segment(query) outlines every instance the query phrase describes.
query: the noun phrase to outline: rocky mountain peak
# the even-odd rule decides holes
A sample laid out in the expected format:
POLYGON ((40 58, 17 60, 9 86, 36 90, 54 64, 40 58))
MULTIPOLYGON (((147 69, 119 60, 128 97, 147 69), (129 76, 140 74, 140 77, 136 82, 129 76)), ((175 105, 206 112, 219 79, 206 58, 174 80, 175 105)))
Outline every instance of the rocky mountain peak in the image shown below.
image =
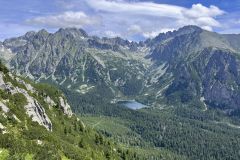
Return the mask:
POLYGON ((50 33, 45 29, 42 29, 36 32, 34 31, 30 31, 28 32, 24 35, 20 37, 15 38, 7 40, 5 42, 9 41, 13 41, 14 39, 25 40, 32 40, 38 37, 48 37, 50 33))
POLYGON ((43 29, 42 29, 39 31, 31 37, 29 37, 31 41, 38 40, 46 41, 45 40, 47 39, 50 34, 47 30, 43 29))
POLYGON ((43 29, 42 29, 36 33, 39 35, 43 35, 45 36, 49 35, 49 32, 47 30, 43 29))
POLYGON ((80 37, 84 37, 84 38, 88 37, 88 35, 83 29, 71 28, 61 28, 54 34, 60 34, 64 36, 70 35, 74 37, 75 38, 80 37))
POLYGON ((34 31, 31 31, 27 32, 24 36, 24 37, 29 38, 35 35, 37 33, 34 31))
POLYGON ((146 40, 145 43, 149 44, 150 45, 161 43, 161 42, 170 38, 172 38, 183 35, 189 35, 195 33, 200 33, 204 30, 197 26, 192 25, 188 25, 178 29, 179 30, 169 31, 165 33, 161 33, 157 36, 155 38, 146 40))
POLYGON ((203 31, 203 29, 197 26, 193 25, 187 25, 189 26, 185 26, 177 30, 179 31, 176 32, 183 34, 187 34, 195 32, 199 32, 203 31))

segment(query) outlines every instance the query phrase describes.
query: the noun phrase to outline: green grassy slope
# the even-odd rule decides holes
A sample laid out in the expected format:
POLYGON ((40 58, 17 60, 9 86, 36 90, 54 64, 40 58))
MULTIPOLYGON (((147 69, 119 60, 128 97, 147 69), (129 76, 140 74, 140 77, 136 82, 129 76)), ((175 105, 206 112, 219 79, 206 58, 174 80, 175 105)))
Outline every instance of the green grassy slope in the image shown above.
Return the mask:
MULTIPOLYGON (((53 126, 52 132, 41 126, 37 122, 33 122, 31 117, 26 114, 24 107, 27 103, 27 101, 23 94, 19 93, 11 94, 4 90, 0 90, 0 101, 5 103, 10 110, 9 112, 0 111, 0 121, 1 125, 0 134, 0 159, 40 159, 38 160, 46 159, 74 159, 78 160, 87 159, 136 159, 136 156, 128 150, 123 149, 115 144, 110 140, 106 138, 101 134, 88 127, 74 115, 70 117, 63 114, 63 112, 59 106, 58 97, 62 93, 53 87, 47 85, 31 83, 37 92, 32 93, 28 92, 30 96, 35 98, 38 102, 45 110, 53 126), (43 99, 48 96, 57 103, 55 106, 51 107, 43 99), (14 118, 15 115, 18 119, 14 118)), ((24 85, 18 83, 15 78, 9 76, 5 67, 0 64, 0 71, 4 73, 4 80, 12 83, 14 87, 18 87, 24 89, 26 89, 24 85)))

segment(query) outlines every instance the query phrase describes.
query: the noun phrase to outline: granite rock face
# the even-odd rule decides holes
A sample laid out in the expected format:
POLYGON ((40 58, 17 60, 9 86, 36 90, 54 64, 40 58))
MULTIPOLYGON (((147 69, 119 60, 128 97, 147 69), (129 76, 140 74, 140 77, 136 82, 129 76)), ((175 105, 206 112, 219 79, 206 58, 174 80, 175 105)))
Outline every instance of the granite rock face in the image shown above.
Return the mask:
POLYGON ((34 121, 45 127, 47 130, 52 131, 52 124, 48 116, 45 111, 45 109, 36 101, 38 100, 36 100, 28 95, 29 94, 24 94, 27 99, 27 103, 28 103, 25 107, 27 115, 30 117, 32 117, 32 121, 34 121))
MULTIPOLYGON (((27 105, 24 106, 25 109, 28 116, 32 118, 32 121, 34 121, 45 127, 47 129, 51 131, 52 129, 52 124, 50 120, 45 112, 44 108, 38 103, 36 99, 29 95, 27 91, 25 89, 17 87, 15 87, 9 82, 5 83, 3 79, 3 74, 4 73, 0 72, 0 88, 5 91, 13 95, 13 94, 20 93, 24 95, 26 97, 27 101, 27 105)), ((6 106, 2 105, 1 104, 2 109, 7 111, 7 110, 6 106)), ((15 78, 19 81, 21 80, 19 78, 15 78)), ((27 87, 26 83, 27 82, 22 83, 25 84, 27 87)), ((31 87, 31 91, 33 88, 34 87, 31 87)), ((31 86, 30 84, 27 85, 31 86)), ((21 82, 23 82, 22 80, 21 82)))
POLYGON ((69 115, 67 116, 71 117, 73 113, 72 112, 70 105, 68 104, 66 100, 65 100, 61 97, 59 97, 60 105, 60 106, 62 109, 64 114, 69 115))

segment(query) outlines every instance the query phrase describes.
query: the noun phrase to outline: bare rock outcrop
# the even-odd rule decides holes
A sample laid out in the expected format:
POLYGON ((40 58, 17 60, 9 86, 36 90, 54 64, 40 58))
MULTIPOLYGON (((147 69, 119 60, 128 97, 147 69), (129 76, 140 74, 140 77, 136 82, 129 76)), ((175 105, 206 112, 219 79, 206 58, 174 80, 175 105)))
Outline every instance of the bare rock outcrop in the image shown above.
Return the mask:
POLYGON ((35 99, 31 97, 27 94, 25 94, 25 96, 27 99, 28 103, 25 107, 27 113, 31 118, 32 116, 32 120, 39 123, 39 124, 43 126, 50 131, 52 131, 52 124, 46 113, 44 109, 35 99))
MULTIPOLYGON (((34 121, 45 127, 47 130, 52 131, 52 124, 49 118, 46 113, 44 108, 38 103, 36 99, 30 96, 26 90, 18 87, 14 87, 10 82, 5 83, 3 79, 3 73, 0 72, 0 89, 2 89, 6 91, 11 94, 20 93, 21 93, 26 97, 27 101, 27 105, 24 106, 25 109, 28 116, 32 118, 32 121, 34 121)), ((2 108, 7 111, 7 110, 6 106, 0 104, 1 108, 2 108)), ((29 91, 34 91, 33 88, 28 88, 31 90, 29 91)), ((27 86, 25 82, 24 81, 25 86, 27 86)))
POLYGON ((71 117, 73 113, 72 112, 70 105, 61 97, 59 97, 60 102, 60 106, 64 113, 65 114, 69 116, 70 117, 71 117))

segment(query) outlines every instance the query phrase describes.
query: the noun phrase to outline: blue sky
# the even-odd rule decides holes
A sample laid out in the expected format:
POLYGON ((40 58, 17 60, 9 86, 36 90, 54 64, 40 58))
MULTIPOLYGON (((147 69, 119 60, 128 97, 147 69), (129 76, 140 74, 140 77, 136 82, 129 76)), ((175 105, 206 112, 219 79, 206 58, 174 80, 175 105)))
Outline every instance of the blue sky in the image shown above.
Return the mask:
POLYGON ((137 40, 154 37, 161 32, 165 32, 173 30, 186 25, 197 25, 207 30, 215 31, 221 33, 240 33, 240 0, 0 0, 0 40, 8 38, 22 35, 28 31, 32 30, 36 31, 44 28, 51 32, 55 32, 58 28, 75 27, 85 29, 89 34, 93 35, 113 37, 118 36, 131 40, 137 40))

